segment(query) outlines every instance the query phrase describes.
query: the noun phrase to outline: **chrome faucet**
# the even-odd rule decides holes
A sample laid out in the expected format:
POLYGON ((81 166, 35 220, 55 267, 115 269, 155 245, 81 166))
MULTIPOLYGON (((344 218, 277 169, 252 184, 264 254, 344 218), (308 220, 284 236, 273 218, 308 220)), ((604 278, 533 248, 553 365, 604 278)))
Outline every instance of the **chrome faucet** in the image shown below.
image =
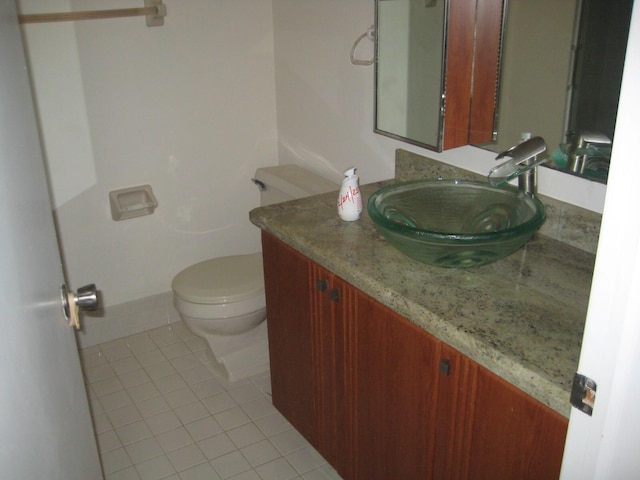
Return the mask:
POLYGON ((517 176, 519 188, 533 196, 537 194, 537 171, 536 167, 540 164, 548 160, 546 143, 542 137, 533 137, 499 154, 495 159, 498 160, 506 157, 510 157, 508 160, 491 169, 488 175, 489 183, 494 186, 502 186, 517 176))
POLYGON ((584 131, 568 131, 567 136, 568 147, 567 150, 568 156, 567 169, 572 172, 583 174, 588 161, 588 149, 590 146, 594 147, 611 146, 611 140, 605 135, 598 132, 584 131))

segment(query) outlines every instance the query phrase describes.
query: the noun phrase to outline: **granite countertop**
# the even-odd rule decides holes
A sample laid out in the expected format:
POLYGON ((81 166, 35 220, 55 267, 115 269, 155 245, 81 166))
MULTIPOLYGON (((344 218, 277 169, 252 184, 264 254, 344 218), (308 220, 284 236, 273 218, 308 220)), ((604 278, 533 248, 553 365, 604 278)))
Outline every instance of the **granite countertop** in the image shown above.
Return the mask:
POLYGON ((336 215, 336 192, 255 209, 249 213, 251 222, 268 232, 388 307, 566 417, 570 414, 569 396, 573 377, 577 369, 594 261, 594 255, 551 238, 538 234, 519 251, 504 259, 486 266, 463 270, 447 269, 425 265, 407 257, 393 247, 380 235, 366 212, 368 196, 389 181, 361 186, 366 211, 357 222, 344 222, 336 215))

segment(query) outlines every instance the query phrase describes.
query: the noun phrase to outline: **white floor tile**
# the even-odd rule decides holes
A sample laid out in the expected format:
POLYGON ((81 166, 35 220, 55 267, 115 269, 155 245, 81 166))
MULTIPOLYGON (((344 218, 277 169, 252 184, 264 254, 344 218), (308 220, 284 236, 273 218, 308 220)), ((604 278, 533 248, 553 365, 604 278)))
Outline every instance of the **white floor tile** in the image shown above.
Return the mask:
POLYGON ((155 383, 159 391, 164 394, 174 391, 187 386, 186 383, 181 376, 177 373, 165 376, 161 378, 154 379, 154 383, 155 383))
POLYGON ((117 449, 101 454, 102 463, 103 469, 105 474, 109 474, 133 465, 127 453, 124 448, 117 448, 117 449))
POLYGON ((174 375, 178 373, 168 360, 163 356, 164 360, 160 362, 148 365, 144 367, 146 371, 153 381, 170 375, 174 375))
POLYGON ((207 457, 210 460, 226 454, 236 450, 237 448, 225 433, 221 433, 197 442, 199 447, 207 457))
POLYGON ((115 392, 99 397, 100 403, 104 410, 107 412, 132 404, 132 400, 131 399, 125 390, 120 390, 115 392))
POLYGON ((119 376, 121 383, 125 389, 146 383, 152 381, 142 366, 135 369, 119 376))
POLYGON ((264 435, 254 423, 248 423, 237 428, 227 431, 228 435, 234 443, 239 449, 258 442, 264 439, 264 435))
POLYGON ((113 362, 133 355, 133 354, 126 344, 126 343, 123 339, 118 339, 107 343, 100 347, 103 354, 109 362, 113 362))
POLYGON ((251 420, 242 409, 238 406, 229 409, 213 415, 216 420, 225 431, 233 429, 245 424, 249 423, 251 420))
POLYGON ((156 349, 143 352, 137 353, 135 355, 141 365, 145 368, 150 367, 159 363, 166 362, 167 360, 160 350, 156 348, 156 349))
POLYGON ((162 346, 161 350, 167 359, 171 360, 183 356, 187 354, 192 354, 191 350, 181 341, 179 341, 163 347, 162 346))
POLYGON ((269 400, 263 396, 247 403, 241 404, 241 407, 243 410, 252 420, 256 420, 267 416, 275 413, 278 411, 273 406, 269 400))
POLYGON ((225 480, 238 474, 252 469, 251 465, 250 465, 241 453, 237 451, 234 451, 219 457, 211 461, 211 464, 221 478, 225 480))
POLYGON ((217 473, 212 466, 208 463, 203 463, 180 472, 180 476, 181 480, 221 480, 220 476, 217 473))
POLYGON ((133 466, 129 467, 118 471, 113 473, 106 476, 106 480, 141 480, 137 472, 133 466))
MULTIPOLYGON (((210 378, 204 381, 202 381, 193 384, 189 383, 189 379, 184 372, 183 376, 194 392, 198 398, 202 400, 213 396, 219 394, 225 393, 224 387, 215 379, 210 378)), ((206 372, 211 375, 209 371, 206 372)))
POLYGON ((260 476, 262 480, 289 480, 299 475, 296 471, 284 458, 280 457, 280 458, 259 466, 255 469, 260 476))
POLYGON ((249 471, 241 473, 237 475, 230 478, 229 480, 261 480, 260 476, 253 470, 249 470, 249 471))
POLYGON ((270 440, 281 453, 282 455, 286 455, 309 445, 305 438, 296 430, 290 427, 289 429, 271 437, 270 440))
POLYGON ((170 362, 178 372, 182 373, 191 370, 191 369, 203 366, 196 356, 187 348, 185 353, 179 356, 175 357, 170 357, 170 362))
POLYGON ((227 392, 222 392, 209 397, 202 399, 203 404, 212 415, 215 415, 224 411, 237 407, 236 403, 233 399, 227 392))
POLYGON ((141 368, 141 366, 137 359, 132 355, 127 357, 120 359, 111 363, 111 365, 117 375, 119 376, 137 369, 141 368))
POLYGON ((103 396, 124 389, 120 381, 117 376, 113 376, 105 379, 94 382, 91 383, 91 386, 97 396, 103 396))
POLYGON ((192 403, 198 400, 195 394, 186 386, 182 387, 164 394, 164 398, 168 403, 174 410, 184 405, 192 403))
POLYGON ((88 381, 92 383, 109 378, 116 376, 116 374, 113 368, 110 364, 106 363, 105 364, 93 365, 87 365, 83 364, 84 370, 84 374, 88 381))
POLYGON ((144 418, 150 418, 158 415, 164 413, 169 412, 171 409, 169 405, 166 401, 162 395, 153 397, 135 403, 139 411, 144 418))
POLYGON ((146 419, 146 421, 152 431, 156 436, 167 431, 173 430, 181 426, 181 423, 176 415, 172 411, 168 411, 157 415, 153 416, 146 419))
POLYGON ((236 388, 230 388, 229 393, 236 402, 240 405, 244 404, 249 402, 263 397, 263 393, 254 385, 252 383, 248 383, 243 385, 236 388))
POLYGON ((179 321, 170 325, 91 347, 80 352, 98 444, 107 480, 341 480, 339 476, 272 405, 269 372, 233 384, 211 373, 206 342, 193 334, 179 321))
POLYGON ((113 427, 117 429, 117 428, 137 421, 143 419, 134 404, 124 406, 107 412, 107 416, 109 419, 113 427))
POLYGON ((326 461, 316 450, 309 446, 295 451, 289 454, 285 457, 290 464, 295 468, 298 473, 305 473, 320 467, 326 463, 326 461))
POLYGON ((212 416, 208 416, 187 424, 186 423, 185 427, 195 441, 199 441, 219 434, 223 432, 222 429, 212 416))
POLYGON ((302 478, 305 480, 341 480, 341 478, 333 468, 327 464, 319 468, 303 474, 302 478))
POLYGON ((155 437, 150 437, 138 442, 125 446, 125 448, 132 462, 135 464, 141 463, 152 458, 165 454, 160 445, 155 437))
POLYGON ((160 396, 160 392, 157 388, 153 382, 149 381, 144 383, 127 388, 127 392, 131 399, 136 403, 153 397, 160 396))
POLYGON ((102 433, 96 435, 99 452, 103 453, 108 452, 114 450, 123 446, 119 438, 113 430, 109 430, 102 433))
POLYGON ((135 467, 141 479, 142 480, 160 480, 176 472, 176 471, 169 460, 166 456, 159 456, 135 465, 135 467))
POLYGON ((163 449, 167 453, 190 445, 195 442, 184 427, 180 427, 166 432, 165 432, 156 436, 156 438, 163 449))
POLYGON ((128 445, 139 441, 149 437, 154 436, 152 432, 144 421, 139 421, 116 428, 116 432, 122 443, 122 445, 128 445))
POLYGON ((241 449, 242 453, 253 467, 256 467, 274 460, 281 456, 280 452, 267 440, 264 440, 241 449))
POLYGON ((107 417, 105 413, 97 414, 92 412, 92 414, 94 429, 96 434, 100 434, 113 429, 113 427, 107 417))
POLYGON ((209 417, 209 413, 204 406, 199 400, 194 402, 185 404, 179 407, 173 409, 176 414, 184 425, 195 421, 204 418, 209 417))
POLYGON ((167 456, 172 464, 178 472, 188 469, 194 466, 198 465, 207 461, 207 459, 195 443, 190 445, 186 446, 168 453, 167 456))
POLYGON ((291 424, 278 412, 274 413, 276 414, 269 415, 256 420, 255 423, 263 432, 267 437, 270 437, 288 430, 292 428, 291 424))

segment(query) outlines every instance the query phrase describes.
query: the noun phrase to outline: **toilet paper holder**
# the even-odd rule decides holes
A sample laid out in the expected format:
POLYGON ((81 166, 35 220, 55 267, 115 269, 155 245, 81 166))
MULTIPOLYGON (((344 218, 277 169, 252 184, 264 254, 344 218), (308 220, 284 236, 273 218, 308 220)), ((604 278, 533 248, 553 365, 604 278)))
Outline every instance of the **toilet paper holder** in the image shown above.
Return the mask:
POLYGON ((152 214, 159 205, 154 195, 150 185, 142 185, 116 190, 109 192, 109 197, 112 217, 114 221, 118 221, 152 214))

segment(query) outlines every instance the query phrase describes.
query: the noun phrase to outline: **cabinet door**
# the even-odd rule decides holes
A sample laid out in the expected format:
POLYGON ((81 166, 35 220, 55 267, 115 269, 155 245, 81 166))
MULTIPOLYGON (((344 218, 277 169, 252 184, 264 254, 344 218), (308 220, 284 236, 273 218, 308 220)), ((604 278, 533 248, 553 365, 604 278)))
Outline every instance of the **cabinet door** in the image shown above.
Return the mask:
POLYGON ((468 479, 555 479, 559 477, 568 423, 567 419, 484 368, 478 366, 475 384, 475 394, 470 408, 472 409, 470 427, 467 431, 468 436, 468 479))
POLYGON ((467 438, 468 424, 473 396, 475 392, 475 382, 479 365, 448 345, 441 342, 441 350, 438 368, 438 394, 436 424, 436 444, 434 458, 434 479, 442 480, 466 478, 468 464, 467 460, 468 451, 467 438))
POLYGON ((353 382, 353 326, 355 313, 354 302, 354 289, 345 282, 318 265, 313 265, 312 270, 316 293, 312 295, 313 353, 317 442, 316 448, 338 472, 343 478, 352 478, 353 420, 353 403, 351 386, 353 382))
POLYGON ((263 231, 262 237, 266 301, 273 404, 305 438, 315 445, 317 439, 314 406, 313 364, 312 359, 312 322, 310 304, 310 282, 311 262, 291 248, 263 231))
POLYGON ((356 385, 354 396, 357 431, 355 459, 357 474, 354 478, 370 480, 409 479, 432 479, 433 459, 435 443, 436 401, 438 390, 437 363, 439 356, 440 341, 362 293, 358 296, 357 309, 357 324, 355 366, 356 385))

